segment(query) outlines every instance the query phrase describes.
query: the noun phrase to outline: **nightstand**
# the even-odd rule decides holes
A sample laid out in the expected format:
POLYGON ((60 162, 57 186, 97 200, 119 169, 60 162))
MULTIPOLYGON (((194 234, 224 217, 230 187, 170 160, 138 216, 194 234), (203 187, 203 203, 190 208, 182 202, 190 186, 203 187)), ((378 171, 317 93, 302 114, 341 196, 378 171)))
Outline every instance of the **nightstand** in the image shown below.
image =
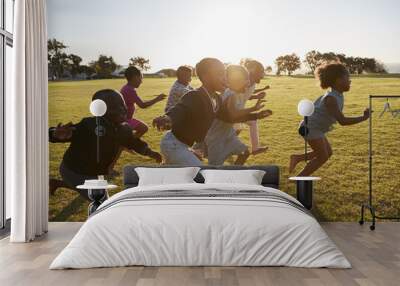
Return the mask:
POLYGON ((88 214, 89 216, 96 211, 99 206, 106 200, 108 199, 108 190, 111 189, 117 188, 117 186, 108 184, 106 180, 98 179, 100 180, 85 180, 85 181, 84 185, 80 185, 76 187, 79 189, 86 189, 88 192, 88 196, 91 201, 91 202, 88 208, 88 214))
POLYGON ((317 181, 322 179, 319 177, 290 177, 289 180, 294 181, 296 181, 297 188, 296 192, 297 196, 297 200, 303 204, 303 206, 309 210, 311 210, 313 201, 313 181, 317 181))

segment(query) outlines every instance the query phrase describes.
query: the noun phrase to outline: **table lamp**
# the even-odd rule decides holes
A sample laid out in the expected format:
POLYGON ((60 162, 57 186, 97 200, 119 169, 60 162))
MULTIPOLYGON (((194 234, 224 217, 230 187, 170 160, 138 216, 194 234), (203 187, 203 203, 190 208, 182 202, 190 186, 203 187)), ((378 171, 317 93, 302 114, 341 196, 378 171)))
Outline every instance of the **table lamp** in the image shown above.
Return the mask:
MULTIPOLYGON (((88 189, 88 198, 92 201, 89 206, 88 211, 89 215, 95 212, 102 202, 106 200, 108 197, 107 189, 110 188, 105 180, 103 175, 98 175, 98 180, 87 180, 84 185, 77 186, 79 189, 88 189), (106 186, 88 186, 86 185, 91 182, 93 184, 103 184, 106 186)), ((103 136, 105 133, 103 128, 100 123, 100 117, 104 116, 107 111, 107 105, 103 100, 97 99, 91 102, 89 108, 92 115, 96 117, 96 128, 95 130, 97 147, 96 154, 97 164, 101 163, 100 162, 100 136, 103 136)))
POLYGON ((98 99, 92 101, 89 108, 92 115, 96 117, 96 128, 95 133, 97 137, 97 162, 99 165, 100 161, 100 147, 99 138, 104 135, 104 131, 102 126, 100 124, 100 117, 104 115, 107 111, 107 107, 106 103, 102 100, 98 99))
POLYGON ((314 105, 312 101, 307 99, 302 99, 298 104, 298 113, 302 116, 304 117, 304 126, 299 129, 299 133, 304 137, 305 143, 305 160, 307 163, 307 143, 306 136, 309 132, 308 127, 308 117, 312 115, 314 112, 314 105))

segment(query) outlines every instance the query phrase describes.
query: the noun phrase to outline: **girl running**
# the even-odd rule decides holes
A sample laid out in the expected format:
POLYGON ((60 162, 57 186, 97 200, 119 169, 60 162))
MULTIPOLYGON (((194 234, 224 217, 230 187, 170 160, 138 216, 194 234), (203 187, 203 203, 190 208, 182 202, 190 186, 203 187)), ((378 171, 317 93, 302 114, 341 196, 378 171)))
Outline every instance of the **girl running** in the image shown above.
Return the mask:
POLYGON ((308 119, 308 125, 306 129, 302 121, 298 132, 305 138, 313 151, 306 154, 297 154, 291 155, 290 160, 289 172, 293 172, 297 164, 307 158, 308 162, 302 171, 297 176, 309 176, 323 165, 332 155, 332 150, 329 142, 325 134, 331 130, 333 125, 337 122, 341 125, 352 125, 357 124, 368 119, 370 115, 370 109, 365 109, 363 115, 358 117, 347 117, 343 114, 344 98, 344 93, 350 90, 351 82, 349 72, 343 64, 339 63, 327 63, 318 67, 315 74, 320 83, 321 89, 330 89, 326 94, 320 97, 314 102, 315 110, 313 114, 308 119))
MULTIPOLYGON (((227 122, 219 119, 214 120, 212 125, 206 136, 205 141, 208 151, 208 161, 210 165, 222 165, 227 158, 232 155, 238 155, 234 165, 243 165, 249 156, 250 152, 247 146, 240 140, 232 122, 247 122, 242 119, 257 111, 261 110, 264 106, 263 104, 264 100, 260 99, 257 102, 253 107, 247 108, 244 107, 247 98, 246 91, 249 85, 249 74, 245 67, 237 65, 231 65, 227 67, 227 83, 228 87, 225 91, 222 98, 223 112, 227 117, 231 119, 231 122, 227 122)), ((272 115, 272 112, 268 110, 264 110, 266 116, 272 115)))

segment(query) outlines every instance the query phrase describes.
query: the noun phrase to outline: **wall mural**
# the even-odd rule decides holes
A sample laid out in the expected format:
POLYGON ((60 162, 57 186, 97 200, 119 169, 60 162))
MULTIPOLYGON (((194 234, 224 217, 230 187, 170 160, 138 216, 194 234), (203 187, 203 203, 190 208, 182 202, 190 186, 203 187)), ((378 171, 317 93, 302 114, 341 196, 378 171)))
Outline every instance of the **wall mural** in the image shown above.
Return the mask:
MULTIPOLYGON (((233 21, 222 24, 226 32, 221 38, 234 37, 219 43, 229 52, 225 55, 207 47, 211 42, 193 41, 191 35, 179 30, 172 36, 181 38, 182 42, 172 47, 162 45, 164 27, 157 32, 150 23, 149 37, 158 37, 160 41, 137 38, 128 40, 129 34, 117 41, 112 29, 120 28, 138 38, 147 27, 141 22, 132 23, 125 20, 111 22, 108 18, 102 39, 92 21, 100 19, 106 12, 100 7, 98 18, 94 15, 87 19, 71 16, 70 20, 56 17, 64 7, 49 3, 49 15, 50 27, 48 45, 49 75, 50 221, 86 221, 89 201, 100 203, 104 198, 79 187, 87 180, 105 179, 111 195, 123 190, 122 172, 125 165, 163 165, 186 166, 213 165, 279 165, 281 172, 281 190, 295 196, 296 186, 288 177, 316 176, 322 179, 314 184, 314 202, 313 213, 321 220, 358 220, 361 204, 368 199, 369 179, 369 147, 373 147, 374 165, 372 172, 376 200, 383 215, 393 214, 400 201, 399 186, 400 167, 399 150, 400 98, 379 98, 369 107, 369 94, 393 95, 400 94, 400 82, 397 75, 391 74, 377 58, 348 56, 338 47, 331 47, 335 52, 311 50, 301 58, 295 53, 267 56, 259 56, 259 51, 240 47, 232 48, 236 35, 244 29, 233 21), (72 35, 66 31, 67 23, 77 25, 74 20, 83 28, 72 35), (369 120, 373 122, 374 138, 368 137, 369 120), (80 42, 89 39, 93 29, 93 45, 80 42), (154 46, 144 48, 151 43, 162 53, 154 53, 154 46), (170 49, 173 60, 168 63, 170 49), (186 36, 189 44, 183 44, 186 36)), ((214 42, 212 29, 208 39, 214 42)), ((293 45, 292 51, 304 50, 293 45)), ((120 19, 115 15, 106 14, 113 19, 120 19)), ((198 35, 204 32, 195 29, 198 35)), ((83 11, 87 4, 82 4, 83 11)))

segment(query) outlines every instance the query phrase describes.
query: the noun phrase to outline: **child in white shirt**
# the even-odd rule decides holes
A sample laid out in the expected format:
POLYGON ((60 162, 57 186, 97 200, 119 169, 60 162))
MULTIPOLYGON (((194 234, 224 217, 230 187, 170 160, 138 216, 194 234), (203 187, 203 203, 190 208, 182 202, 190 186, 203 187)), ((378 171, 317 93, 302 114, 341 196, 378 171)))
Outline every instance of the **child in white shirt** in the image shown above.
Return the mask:
MULTIPOLYGON (((242 104, 243 109, 247 100, 258 99, 263 99, 266 95, 265 91, 271 87, 268 85, 260 89, 256 89, 256 85, 260 83, 261 79, 263 79, 264 75, 264 69, 263 65, 259 62, 255 60, 248 60, 244 65, 249 73, 249 82, 250 82, 249 86, 246 90, 244 100, 242 104)), ((258 121, 255 120, 246 122, 249 127, 250 131, 251 151, 253 155, 261 153, 266 151, 269 148, 264 146, 259 146, 259 135, 257 122, 258 121)), ((238 134, 242 128, 243 130, 242 125, 238 127, 238 134)))
POLYGON ((240 140, 232 122, 244 122, 249 119, 242 120, 247 117, 256 122, 260 118, 269 116, 273 113, 268 110, 260 111, 264 115, 260 117, 255 113, 264 107, 262 98, 252 107, 248 108, 244 108, 244 104, 246 100, 246 90, 249 84, 249 75, 247 71, 244 67, 237 65, 230 65, 227 69, 227 83, 229 88, 225 91, 222 98, 223 112, 227 117, 231 119, 231 123, 219 119, 215 119, 206 136, 205 141, 208 151, 208 163, 211 165, 222 165, 227 158, 232 155, 238 155, 234 165, 243 165, 250 154, 247 146, 240 140))

